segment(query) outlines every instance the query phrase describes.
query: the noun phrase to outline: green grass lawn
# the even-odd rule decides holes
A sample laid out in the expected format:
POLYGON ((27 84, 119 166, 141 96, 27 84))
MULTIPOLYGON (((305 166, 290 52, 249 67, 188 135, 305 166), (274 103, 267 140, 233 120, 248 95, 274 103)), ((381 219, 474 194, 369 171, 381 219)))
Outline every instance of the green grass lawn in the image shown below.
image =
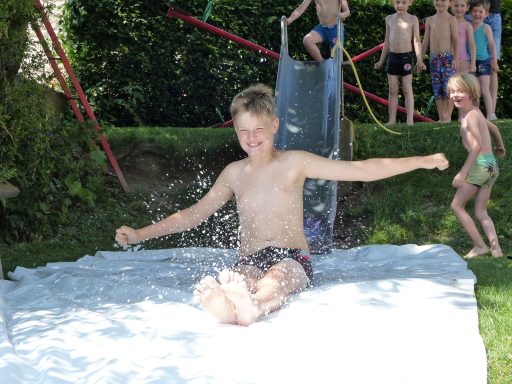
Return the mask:
MULTIPOLYGON (((448 207, 455 192, 451 185, 451 181, 462 165, 467 155, 461 144, 457 124, 438 125, 425 123, 410 127, 401 126, 393 127, 402 135, 391 135, 372 124, 357 125, 354 146, 354 158, 413 156, 444 152, 451 164, 447 171, 420 170, 404 175, 366 185, 358 190, 357 201, 349 206, 340 207, 345 215, 364 221, 365 227, 358 233, 361 243, 417 244, 440 243, 447 244, 463 256, 471 247, 470 240, 448 207)), ((72 261, 86 254, 93 254, 98 250, 114 250, 113 237, 115 229, 122 224, 137 226, 144 225, 174 210, 189 205, 209 187, 208 183, 159 198, 146 193, 134 193, 126 195, 118 190, 92 211, 75 212, 71 221, 56 229, 55 239, 28 244, 0 245, 4 273, 12 270, 18 265, 32 268, 49 262, 72 261)), ((512 383, 512 261, 507 259, 496 260, 489 257, 479 257, 469 261, 469 267, 479 279, 476 288, 481 333, 487 349, 489 368, 489 384, 512 383)), ((106 131, 111 145, 117 155, 127 155, 142 145, 149 144, 159 147, 174 168, 227 163, 241 156, 233 130, 229 129, 113 128, 106 131)), ((512 255, 512 195, 509 190, 512 183, 512 121, 498 121, 509 154, 500 163, 501 173, 493 190, 489 207, 489 212, 495 223, 503 250, 507 256, 512 255)), ((230 238, 236 231, 236 225, 227 226, 214 218, 188 235, 176 235, 147 243, 145 248, 197 245, 237 245, 230 238), (230 234, 226 239, 213 239, 209 234, 219 226, 230 234)), ((232 213, 232 206, 225 211, 232 213)))

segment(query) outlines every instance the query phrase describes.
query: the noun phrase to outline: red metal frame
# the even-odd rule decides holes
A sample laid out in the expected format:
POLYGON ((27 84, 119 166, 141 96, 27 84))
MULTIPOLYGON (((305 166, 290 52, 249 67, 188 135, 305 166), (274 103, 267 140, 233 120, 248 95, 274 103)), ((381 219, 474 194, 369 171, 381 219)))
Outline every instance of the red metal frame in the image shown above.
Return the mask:
MULTIPOLYGON (((60 59, 71 81, 81 103, 89 119, 95 123, 95 127, 101 144, 114 171, 124 191, 129 193, 129 187, 116 159, 112 152, 108 142, 85 95, 81 86, 76 77, 64 51, 52 26, 45 12, 40 0, 35 0, 35 6, 42 18, 43 23, 53 43, 54 48, 60 59)), ((57 63, 52 51, 46 42, 39 26, 33 23, 32 26, 38 38, 41 43, 60 84, 79 122, 85 122, 84 117, 57 63)))
MULTIPOLYGON (((168 18, 175 17, 181 19, 186 22, 206 30, 210 32, 238 43, 252 50, 274 59, 279 60, 280 55, 273 51, 267 49, 254 43, 239 37, 207 23, 203 22, 176 8, 170 7, 167 13, 168 18)), ((389 104, 387 100, 368 92, 364 91, 364 94, 366 98, 387 106, 389 104)), ((355 57, 359 61, 382 49, 383 43, 355 57)), ((355 94, 362 94, 359 88, 344 82, 343 85, 344 89, 355 94)), ((415 120, 426 122, 435 122, 431 119, 415 112, 414 115, 415 120)), ((399 105, 397 110, 405 114, 407 113, 405 108, 399 105)), ((223 127, 230 125, 231 120, 220 125, 223 127)))

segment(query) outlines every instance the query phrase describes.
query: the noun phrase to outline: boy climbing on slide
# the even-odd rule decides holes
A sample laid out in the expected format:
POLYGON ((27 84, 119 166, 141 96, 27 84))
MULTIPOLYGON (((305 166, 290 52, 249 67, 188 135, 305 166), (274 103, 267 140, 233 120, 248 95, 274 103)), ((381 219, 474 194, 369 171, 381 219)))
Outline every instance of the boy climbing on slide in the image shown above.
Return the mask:
POLYGON ((221 173, 208 193, 195 204, 156 223, 140 229, 123 226, 117 229, 115 239, 121 245, 137 243, 147 239, 187 230, 196 226, 206 219, 234 197, 237 203, 240 225, 240 240, 239 259, 230 269, 223 270, 217 278, 206 276, 197 284, 195 294, 202 306, 220 322, 248 326, 263 316, 280 308, 289 295, 304 290, 311 282, 313 274, 303 223, 303 187, 306 178, 325 179, 344 181, 371 181, 389 177, 421 168, 442 170, 448 168, 448 162, 443 154, 393 159, 371 159, 359 161, 341 161, 328 159, 303 151, 279 151, 274 146, 274 137, 279 127, 279 120, 276 116, 272 91, 266 86, 260 84, 249 88, 236 95, 231 104, 231 113, 239 142, 247 157, 229 164, 221 173))
MULTIPOLYGON (((304 37, 303 42, 307 51, 312 58, 317 61, 322 61, 323 57, 317 45, 327 41, 329 48, 332 49, 336 43, 337 35, 337 28, 338 14, 343 21, 350 16, 350 12, 347 0, 315 0, 316 10, 319 23, 304 37)), ((310 4, 312 0, 304 0, 292 13, 286 21, 287 25, 289 25, 303 14, 310 4)))

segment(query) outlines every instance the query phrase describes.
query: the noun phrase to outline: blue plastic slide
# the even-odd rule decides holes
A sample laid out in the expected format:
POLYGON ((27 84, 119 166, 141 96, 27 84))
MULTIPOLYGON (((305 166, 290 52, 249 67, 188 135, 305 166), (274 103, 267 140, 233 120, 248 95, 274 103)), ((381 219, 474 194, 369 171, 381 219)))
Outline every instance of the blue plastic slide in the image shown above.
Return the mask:
MULTIPOLYGON (((280 127, 276 135, 275 144, 278 149, 294 149, 305 150, 332 159, 339 159, 339 142, 342 74, 342 52, 341 45, 335 47, 335 56, 322 62, 310 61, 297 61, 291 58, 288 53, 287 28, 283 18, 281 22, 281 47, 276 88, 276 100, 277 114, 280 120, 280 127)), ((330 253, 333 240, 333 229, 336 207, 337 182, 314 179, 308 179, 305 184, 304 193, 304 223, 306 236, 312 253, 330 253)), ((342 41, 341 36, 341 24, 339 20, 338 31, 338 41, 342 41)))

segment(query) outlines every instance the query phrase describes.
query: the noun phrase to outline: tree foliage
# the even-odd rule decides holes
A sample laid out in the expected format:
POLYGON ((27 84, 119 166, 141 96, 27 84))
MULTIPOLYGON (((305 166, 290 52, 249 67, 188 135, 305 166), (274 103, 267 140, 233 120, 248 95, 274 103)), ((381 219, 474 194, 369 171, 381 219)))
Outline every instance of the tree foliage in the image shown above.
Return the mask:
POLYGON ((63 119, 57 115, 47 96, 47 88, 35 81, 39 69, 36 64, 42 61, 37 58, 33 58, 21 66, 24 53, 27 46, 27 24, 35 15, 34 0, 2 0, 0 14, 0 179, 9 180, 22 191, 16 199, 0 200, 0 242, 10 242, 18 240, 26 240, 52 236, 62 219, 67 216, 72 205, 91 207, 104 189, 102 168, 105 164, 104 158, 94 147, 91 151, 88 145, 92 139, 93 131, 70 120, 63 119))

